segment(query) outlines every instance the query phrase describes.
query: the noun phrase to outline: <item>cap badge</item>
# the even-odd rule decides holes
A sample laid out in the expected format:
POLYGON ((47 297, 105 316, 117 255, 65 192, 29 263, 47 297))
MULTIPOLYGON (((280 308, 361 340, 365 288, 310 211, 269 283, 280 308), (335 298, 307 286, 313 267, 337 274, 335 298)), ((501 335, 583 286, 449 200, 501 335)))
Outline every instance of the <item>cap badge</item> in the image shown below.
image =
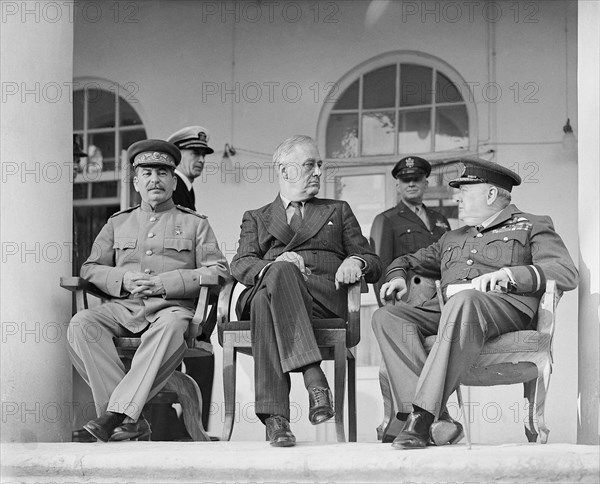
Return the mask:
POLYGON ((201 131, 198 133, 198 137, 201 142, 207 142, 207 136, 205 132, 201 131))
POLYGON ((136 164, 138 164, 150 161, 155 161, 164 163, 169 164, 174 164, 173 158, 169 155, 165 153, 157 152, 145 152, 136 156, 135 160, 136 164))
POLYGON ((406 167, 411 168, 415 167, 414 166, 414 159, 412 158, 407 158, 406 161, 406 167))

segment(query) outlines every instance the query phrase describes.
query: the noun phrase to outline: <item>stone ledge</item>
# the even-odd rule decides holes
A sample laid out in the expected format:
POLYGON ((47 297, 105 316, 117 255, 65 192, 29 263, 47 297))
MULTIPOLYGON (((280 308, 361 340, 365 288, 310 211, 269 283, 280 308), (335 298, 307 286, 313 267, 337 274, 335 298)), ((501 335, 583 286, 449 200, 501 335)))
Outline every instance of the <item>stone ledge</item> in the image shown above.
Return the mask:
POLYGON ((131 483, 297 483, 441 483, 445 482, 494 483, 598 483, 600 474, 599 447, 568 444, 534 444, 476 445, 469 451, 464 444, 452 446, 408 451, 393 450, 388 444, 370 443, 337 444, 301 442, 294 448, 271 449, 266 442, 122 442, 118 443, 54 443, 2 444, 2 483, 131 483))

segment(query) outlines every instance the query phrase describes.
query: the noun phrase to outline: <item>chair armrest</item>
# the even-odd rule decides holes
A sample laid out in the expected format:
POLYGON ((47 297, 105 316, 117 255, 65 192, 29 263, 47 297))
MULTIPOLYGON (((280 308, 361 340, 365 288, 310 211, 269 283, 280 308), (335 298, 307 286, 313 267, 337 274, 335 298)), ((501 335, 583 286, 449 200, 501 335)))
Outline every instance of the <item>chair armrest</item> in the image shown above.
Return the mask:
POLYGON ((212 292, 220 287, 224 280, 221 276, 213 275, 201 275, 199 280, 200 290, 194 315, 189 325, 186 341, 188 348, 192 348, 196 346, 195 340, 199 335, 201 327, 203 333, 212 334, 215 322, 213 321, 208 321, 208 309, 210 305, 210 296, 212 292), (203 327, 210 323, 213 327, 203 327))
POLYGON ((544 294, 543 294, 538 308, 537 319, 537 331, 553 336, 555 325, 555 310, 561 295, 560 291, 557 289, 555 280, 547 280, 544 294))
POLYGON ((364 278, 361 278, 361 280, 347 286, 347 290, 348 294, 347 298, 348 310, 347 319, 346 342, 347 347, 350 348, 356 346, 360 340, 360 319, 361 297, 361 293, 365 287, 364 278))
POLYGON ((95 285, 83 278, 76 276, 70 276, 66 277, 60 277, 60 286, 72 292, 80 291, 80 290, 84 291, 88 294, 93 295, 102 299, 108 299, 111 297, 109 295, 98 289, 95 285))

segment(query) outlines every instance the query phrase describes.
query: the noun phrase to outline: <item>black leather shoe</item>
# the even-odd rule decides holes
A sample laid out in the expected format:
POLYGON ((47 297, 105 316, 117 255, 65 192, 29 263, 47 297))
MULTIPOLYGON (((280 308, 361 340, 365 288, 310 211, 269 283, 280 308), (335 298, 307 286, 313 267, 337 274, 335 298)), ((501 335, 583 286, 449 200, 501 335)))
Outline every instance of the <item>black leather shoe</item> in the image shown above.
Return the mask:
POLYGON ((88 443, 97 442, 97 439, 86 430, 87 429, 82 428, 77 430, 72 431, 72 442, 88 443))
POLYGON ((451 444, 454 444, 460 441, 464 436, 463 426, 458 422, 453 419, 447 414, 440 416, 439 420, 433 423, 430 428, 430 437, 434 445, 439 446, 451 444))
POLYGON ((401 420, 396 417, 391 418, 383 432, 382 437, 382 443, 392 443, 393 441, 402 430, 407 420, 401 420))
POLYGON ((109 411, 104 413, 103 415, 94 420, 89 421, 88 423, 84 425, 84 429, 86 430, 96 438, 101 441, 108 442, 115 428, 121 424, 125 418, 124 414, 112 412, 109 411))
POLYGON ((276 447, 290 447, 295 445, 296 439, 290 428, 289 422, 285 417, 277 415, 272 415, 265 420, 267 435, 270 441, 270 445, 276 447))
POLYGON ((309 398, 309 420, 312 425, 316 425, 324 422, 332 418, 335 414, 332 403, 333 399, 329 388, 312 386, 308 388, 309 398))
POLYGON ((110 438, 111 441, 138 440, 150 440, 151 430, 149 423, 143 416, 140 416, 138 420, 134 421, 128 416, 123 422, 123 423, 115 428, 110 438))
POLYGON ((429 437, 429 430, 434 418, 432 414, 422 411, 424 412, 414 412, 410 413, 402 430, 391 444, 394 449, 405 449, 426 448, 429 437))

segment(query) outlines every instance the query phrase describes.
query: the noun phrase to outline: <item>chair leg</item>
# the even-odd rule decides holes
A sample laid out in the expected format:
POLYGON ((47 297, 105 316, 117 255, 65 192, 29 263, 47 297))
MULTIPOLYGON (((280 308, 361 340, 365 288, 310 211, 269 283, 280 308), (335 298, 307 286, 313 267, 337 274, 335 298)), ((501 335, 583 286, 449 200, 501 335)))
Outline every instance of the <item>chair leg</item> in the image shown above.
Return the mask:
POLYGON ((395 418, 393 406, 393 399, 387 369, 383 360, 382 360, 380 365, 379 374, 379 379, 380 387, 383 399, 384 413, 382 422, 377 428, 377 440, 382 441, 384 437, 385 431, 392 419, 395 418))
POLYGON ((232 434, 235 416, 236 380, 236 366, 237 354, 234 345, 234 341, 237 335, 224 332, 223 339, 223 374, 224 396, 224 403, 225 409, 224 422, 221 441, 229 441, 232 434))
POLYGON ((202 398, 200 390, 197 384, 190 376, 176 370, 166 382, 164 389, 168 391, 173 391, 177 393, 183 412, 183 418, 186 429, 194 441, 210 441, 210 438, 202 426, 202 398))
POLYGON ((349 435, 349 442, 357 442, 357 422, 356 399, 356 361, 352 352, 348 349, 347 363, 348 361, 348 401, 349 435))
POLYGON ((470 407, 468 406, 466 410, 466 415, 465 412, 460 384, 456 389, 457 397, 458 402, 461 414, 463 417, 465 431, 467 443, 467 447, 469 450, 473 447, 471 446, 470 423, 470 407))
POLYGON ((528 401, 528 412, 527 417, 524 423, 525 431, 526 436, 529 442, 537 442, 538 433, 536 430, 534 416, 536 404, 536 384, 537 380, 531 380, 523 383, 524 389, 524 396, 528 401))
POLYGON ((548 440, 548 436, 550 431, 546 425, 544 416, 546 396, 549 385, 551 371, 550 364, 547 364, 544 369, 542 376, 537 379, 536 405, 535 408, 540 436, 540 440, 542 444, 546 444, 548 440))
POLYGON ((344 419, 344 402, 345 390, 346 368, 346 354, 347 350, 346 345, 346 336, 345 331, 339 331, 340 335, 335 342, 334 351, 334 361, 335 373, 334 377, 335 383, 335 419, 337 439, 338 442, 345 442, 344 419))

